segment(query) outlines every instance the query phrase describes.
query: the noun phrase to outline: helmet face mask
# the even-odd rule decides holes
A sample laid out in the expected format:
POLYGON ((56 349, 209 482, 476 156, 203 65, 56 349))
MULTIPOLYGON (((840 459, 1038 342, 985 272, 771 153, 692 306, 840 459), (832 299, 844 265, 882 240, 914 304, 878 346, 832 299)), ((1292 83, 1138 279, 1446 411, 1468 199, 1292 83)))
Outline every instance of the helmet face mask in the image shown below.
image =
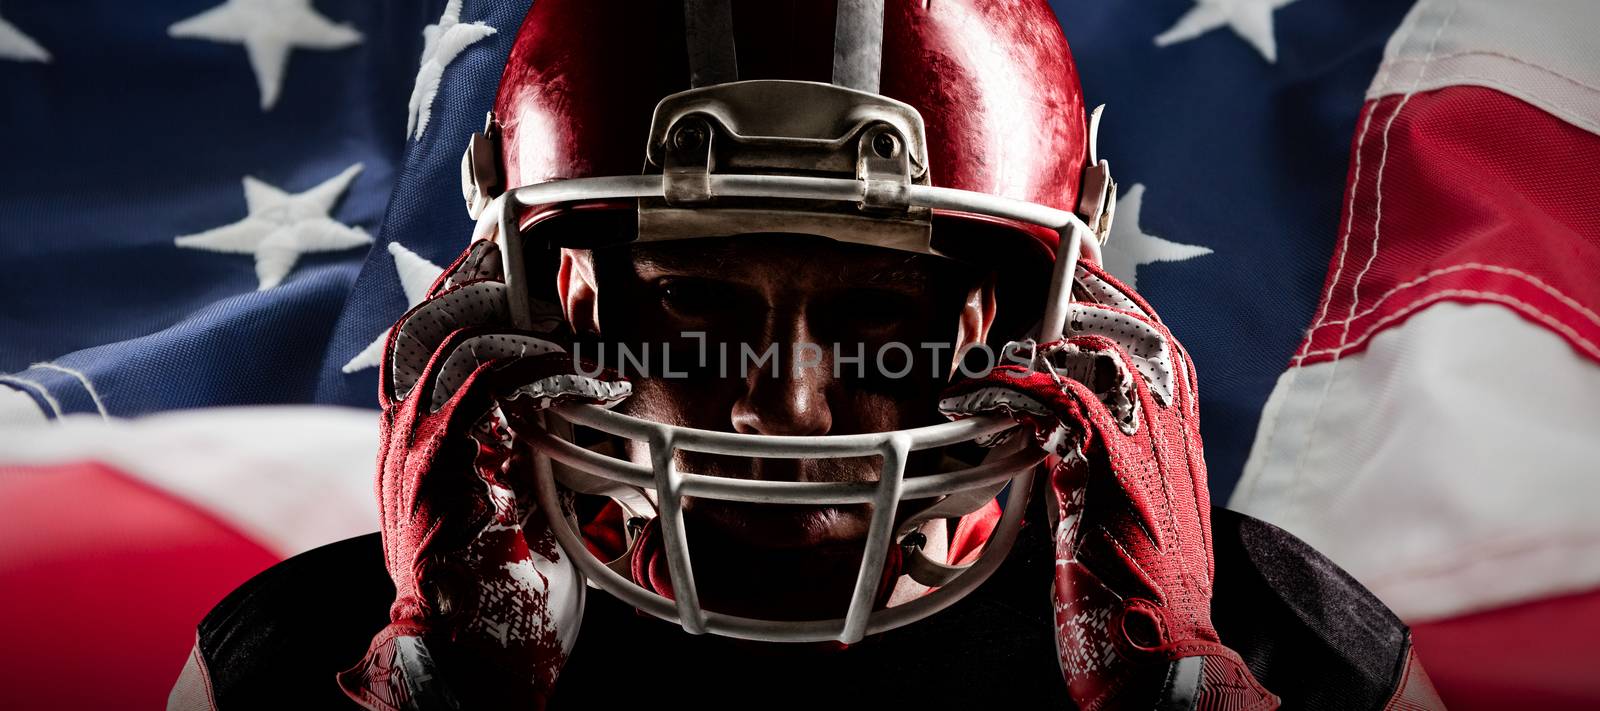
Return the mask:
MULTIPOLYGON (((982 464, 946 472, 908 471, 916 461, 963 442, 989 443, 1016 428, 1009 419, 975 418, 903 429, 811 436, 725 431, 658 422, 589 405, 557 405, 543 415, 544 431, 534 432, 534 479, 540 508, 561 511, 564 491, 611 495, 629 512, 658 518, 662 549, 671 580, 671 598, 645 588, 589 552, 570 517, 551 516, 554 534, 590 582, 651 615, 678 622, 686 631, 771 641, 838 641, 846 643, 926 617, 970 592, 996 569, 1016 537, 1042 451, 1019 436, 991 450, 982 464), (732 511, 763 504, 870 511, 855 581, 837 619, 801 620, 744 617, 706 609, 697 590, 684 500, 722 502, 732 511), (1001 520, 977 560, 960 567, 902 545, 910 577, 933 591, 880 610, 880 591, 891 550, 927 521, 964 515, 988 503, 1007 485, 1011 488, 1001 520), (803 461, 805 466, 859 467, 869 457, 879 465, 875 474, 830 481, 737 478, 681 469, 683 462, 707 461, 706 456, 803 461), (629 441, 638 461, 591 451, 574 443, 576 427, 629 441)), ((636 229, 623 231, 616 241, 650 243, 762 233, 800 234, 918 254, 963 259, 986 252, 1004 261, 1006 246, 959 244, 935 234, 936 216, 1004 226, 1054 243, 1053 275, 1036 336, 1047 341, 1061 335, 1079 253, 1097 259, 1116 191, 1103 161, 1090 161, 1092 189, 1050 201, 1078 206, 1072 196, 1096 203, 1083 214, 997 192, 966 189, 959 178, 941 185, 941 168, 930 140, 948 135, 949 116, 933 131, 917 106, 877 93, 878 85, 846 45, 877 42, 877 57, 891 58, 882 41, 845 26, 866 7, 877 6, 880 31, 911 9, 869 3, 841 4, 835 46, 835 84, 787 79, 710 82, 660 98, 646 132, 644 173, 581 174, 517 186, 493 158, 527 149, 525 140, 507 137, 492 114, 487 131, 474 137, 463 162, 464 193, 479 224, 475 235, 500 243, 511 318, 518 328, 534 327, 526 266, 529 249, 602 246, 548 237, 582 231, 541 229, 540 222, 589 210, 626 211, 637 216, 636 229)), ((695 51, 695 28, 710 1, 688 2, 690 65, 715 60, 721 50, 695 51)), ((502 99, 527 95, 514 70, 523 42, 520 37, 501 87, 502 99)), ((975 175, 973 168, 952 164, 954 178, 975 175)), ((698 65, 695 78, 729 74, 698 65)), ((506 126, 522 130, 530 123, 524 115, 506 126)), ((885 85, 905 81, 884 68, 885 85)), ((1090 154, 1093 149, 1079 144, 1065 153, 1090 154)), ((1072 167, 1074 189, 1086 166, 1072 167)), ((523 35, 540 19, 531 13, 523 35)), ((506 155, 506 164, 527 164, 506 155)))
MULTIPOLYGON (((849 244, 809 235, 759 234, 736 237, 649 243, 585 252, 564 252, 559 288, 574 329, 582 334, 573 347, 574 357, 632 380, 633 393, 614 410, 656 422, 746 434, 815 435, 886 431, 943 422, 937 406, 954 370, 954 356, 961 347, 981 345, 994 311, 992 283, 985 276, 948 259, 849 244)), ((864 538, 869 506, 793 507, 743 505, 690 498, 684 505, 698 545, 720 540, 728 554, 740 554, 753 569, 780 549, 811 548, 864 538)), ((682 470, 731 478, 798 481, 873 481, 882 465, 872 457, 828 459, 753 459, 680 451, 675 463, 682 470)), ((834 570, 809 570, 798 562, 762 573, 774 591, 802 590, 834 570)), ((706 596, 744 606, 755 596, 732 592, 741 580, 722 577, 701 587, 706 596)), ((944 452, 930 450, 913 454, 908 467, 913 473, 937 469, 944 452)), ((634 462, 649 463, 644 443, 629 443, 628 453, 634 462)), ((795 602, 771 602, 775 610, 812 602, 803 596, 795 602)))

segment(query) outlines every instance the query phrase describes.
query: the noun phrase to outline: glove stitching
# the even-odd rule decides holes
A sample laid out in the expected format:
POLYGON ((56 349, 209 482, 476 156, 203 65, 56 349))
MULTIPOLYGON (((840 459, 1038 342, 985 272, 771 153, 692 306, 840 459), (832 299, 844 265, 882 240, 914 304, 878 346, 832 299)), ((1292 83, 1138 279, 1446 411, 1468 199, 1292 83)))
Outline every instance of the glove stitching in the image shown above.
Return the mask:
MULTIPOLYGON (((1201 512, 1201 523, 1208 571, 1210 570, 1210 549, 1208 537, 1203 531, 1206 524, 1200 488, 1203 484, 1194 481, 1195 476, 1194 461, 1191 450, 1191 438, 1185 408, 1178 406, 1175 413, 1181 430, 1185 457, 1183 463, 1190 476, 1192 491, 1197 511, 1201 512)), ((1197 586, 1187 565, 1179 568, 1180 579, 1186 585, 1197 586)), ((1183 402, 1178 399, 1179 390, 1184 384, 1179 382, 1180 378, 1175 377, 1173 385, 1174 405, 1183 402)), ((1171 484, 1166 477, 1162 477, 1163 486, 1167 493, 1169 512, 1172 506, 1171 484)), ((1188 613, 1191 624, 1197 627, 1201 626, 1201 622, 1196 611, 1191 608, 1188 613)), ((1162 333, 1168 343, 1177 344, 1169 333, 1162 333)), ((1187 353, 1181 353, 1181 357, 1187 357, 1187 353)), ((1181 350, 1181 346, 1177 346, 1174 350, 1181 350)), ((1197 591, 1200 587, 1191 587, 1197 591)))
MULTIPOLYGON (((1176 524, 1174 500, 1170 481, 1160 473, 1167 469, 1165 465, 1170 464, 1161 455, 1157 442, 1165 440, 1165 428, 1159 419, 1152 417, 1151 426, 1145 429, 1151 453, 1151 462, 1155 463, 1156 477, 1160 482, 1166 505, 1167 526, 1172 536, 1171 547, 1163 546, 1165 557, 1172 558, 1181 554, 1184 546, 1183 539, 1176 524)), ((1187 589, 1195 589, 1187 565, 1176 564, 1180 584, 1187 589)), ((1190 605, 1186 616, 1193 627, 1200 627, 1200 621, 1190 605)), ((1184 468, 1189 469, 1187 460, 1184 468)), ((1188 437, 1184 436, 1186 446, 1188 437)))
MULTIPOLYGON (((1144 428, 1151 457, 1134 465, 1159 479, 1166 504, 1163 529, 1171 533, 1170 545, 1163 545, 1153 539, 1164 557, 1170 560, 1182 550, 1182 540, 1176 525, 1173 501, 1170 485, 1165 476, 1161 476, 1162 464, 1166 463, 1161 456, 1157 444, 1162 434, 1158 429, 1159 419, 1152 417, 1149 427, 1144 428)), ((1112 455, 1115 460, 1115 471, 1127 470, 1128 461, 1119 451, 1112 455)), ((1123 476, 1118 476, 1126 490, 1148 492, 1144 487, 1138 486, 1123 476)), ((1185 566, 1177 565, 1180 583, 1188 583, 1188 577, 1185 566)), ((1191 609, 1188 615, 1190 622, 1199 624, 1191 609)), ((1130 356, 1117 354, 1124 361, 1132 360, 1130 356)), ((1165 599, 1164 591, 1160 591, 1161 597, 1165 599)), ((1144 394, 1150 395, 1147 386, 1144 394)), ((1139 389, 1135 383, 1136 396, 1139 389)), ((1149 474, 1141 479, 1149 479, 1149 474)), ((1125 367, 1132 364, 1124 362, 1125 367)))
POLYGON ((1136 556, 1132 554, 1104 524, 1098 524, 1098 528, 1104 533, 1106 538, 1123 554, 1139 574, 1142 579, 1149 584, 1158 597, 1158 605, 1165 607, 1164 596, 1152 576, 1139 564, 1136 556))
MULTIPOLYGON (((1160 476, 1160 469, 1158 465, 1155 470, 1156 478, 1161 480, 1167 505, 1165 511, 1166 517, 1163 528, 1172 533, 1172 546, 1161 545, 1152 537, 1152 543, 1156 543, 1161 550, 1163 557, 1170 559, 1181 549, 1180 539, 1176 528, 1172 500, 1168 483, 1165 477, 1160 476)), ((1160 461, 1154 427, 1145 428, 1151 453, 1151 459, 1137 464, 1137 467, 1148 471, 1151 464, 1160 461)), ((1126 457, 1107 444, 1107 451, 1112 461, 1114 473, 1126 471, 1129 463, 1126 457)), ((1117 477, 1126 491, 1146 491, 1124 475, 1118 473, 1117 477)), ((1188 577, 1185 566, 1177 566, 1180 582, 1187 583, 1188 577)), ((1191 609, 1187 615, 1191 623, 1198 625, 1198 620, 1191 609)), ((1157 591, 1165 599, 1164 591, 1157 591)), ((1132 517, 1137 521, 1140 517, 1136 515, 1132 517)))
MULTIPOLYGON (((1201 530, 1203 547, 1207 564, 1207 581, 1209 585, 1214 582, 1212 543, 1208 516, 1204 515, 1208 508, 1208 501, 1202 497, 1206 484, 1197 473, 1196 461, 1203 472, 1204 462, 1203 445, 1199 445, 1200 452, 1195 451, 1199 444, 1191 433, 1197 431, 1189 425, 1190 420, 1198 414, 1190 412, 1190 408, 1179 408, 1177 415, 1184 434, 1183 445, 1186 459, 1189 464, 1190 480, 1197 511, 1202 513, 1201 530)), ((1179 385, 1187 387, 1191 405, 1198 401, 1198 389, 1193 380, 1194 372, 1192 367, 1185 367, 1185 376, 1180 383, 1175 383, 1175 387, 1179 385)), ((1187 362, 1188 356, 1187 351, 1173 338, 1172 343, 1180 358, 1187 362)))
MULTIPOLYGON (((1151 457, 1149 464, 1153 466, 1155 478, 1159 481, 1165 503, 1166 527, 1171 535, 1170 545, 1163 545, 1163 555, 1170 558, 1181 552, 1183 547, 1182 537, 1176 524, 1175 508, 1170 481, 1161 473, 1166 469, 1164 465, 1168 464, 1161 455, 1157 442, 1164 433, 1157 430, 1159 425, 1153 417, 1151 425, 1146 431, 1151 457)), ((1180 581, 1186 584, 1186 566, 1177 565, 1180 581)), ((1191 611, 1190 620, 1195 621, 1191 611)))

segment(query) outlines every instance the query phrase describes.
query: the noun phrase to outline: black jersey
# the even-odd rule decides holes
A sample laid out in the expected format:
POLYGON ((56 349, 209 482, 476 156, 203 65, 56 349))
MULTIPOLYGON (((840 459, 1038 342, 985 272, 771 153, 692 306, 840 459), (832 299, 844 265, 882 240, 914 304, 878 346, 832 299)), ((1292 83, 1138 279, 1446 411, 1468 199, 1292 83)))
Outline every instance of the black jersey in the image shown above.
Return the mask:
MULTIPOLYGON (((893 708, 1007 707, 1072 708, 1057 658, 1051 590, 1054 556, 1046 525, 1027 524, 1007 559, 990 580, 946 611, 845 648, 758 643, 684 633, 678 626, 643 615, 601 591, 589 594, 578 639, 551 698, 552 709, 607 708, 669 700, 694 708, 889 705, 893 708)), ((1384 709, 1410 669, 1409 631, 1382 603, 1326 558, 1281 529, 1224 509, 1212 510, 1216 570, 1213 621, 1224 643, 1238 651, 1264 686, 1281 697, 1286 709, 1384 709)), ((357 708, 337 686, 334 675, 359 661, 373 635, 386 625, 394 590, 385 570, 380 538, 375 533, 326 546, 289 559, 256 576, 224 599, 199 625, 197 646, 173 696, 173 706, 221 708, 357 708)))

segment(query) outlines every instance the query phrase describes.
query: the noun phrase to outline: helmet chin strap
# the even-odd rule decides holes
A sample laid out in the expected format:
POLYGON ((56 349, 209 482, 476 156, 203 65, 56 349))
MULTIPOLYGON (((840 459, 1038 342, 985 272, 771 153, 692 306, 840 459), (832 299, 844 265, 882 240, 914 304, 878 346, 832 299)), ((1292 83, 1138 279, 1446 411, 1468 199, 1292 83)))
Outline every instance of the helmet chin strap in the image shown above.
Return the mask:
POLYGON ((927 564, 944 565, 935 561, 950 559, 951 535, 947 519, 937 518, 923 522, 913 532, 919 536, 920 545, 910 545, 905 542, 900 543, 902 554, 900 575, 890 592, 885 605, 891 607, 910 601, 943 585, 938 578, 919 573, 927 564))
MULTIPOLYGON (((967 490, 942 497, 909 517, 898 527, 895 538, 903 548, 904 574, 921 585, 932 588, 942 587, 970 568, 972 564, 956 565, 949 560, 947 549, 907 544, 906 539, 921 529, 926 523, 967 516, 985 507, 1009 484, 1008 480, 989 487, 967 490)), ((1022 451, 1025 445, 1025 438, 1016 437, 985 452, 984 463, 990 463, 1022 451)))

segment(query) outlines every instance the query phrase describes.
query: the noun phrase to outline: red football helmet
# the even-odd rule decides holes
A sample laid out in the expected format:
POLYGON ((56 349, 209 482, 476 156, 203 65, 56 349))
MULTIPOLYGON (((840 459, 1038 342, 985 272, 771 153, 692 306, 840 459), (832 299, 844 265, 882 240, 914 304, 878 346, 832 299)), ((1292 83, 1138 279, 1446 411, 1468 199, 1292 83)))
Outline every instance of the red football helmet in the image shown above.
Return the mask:
MULTIPOLYGON (((1106 163, 1095 156, 1093 132, 1071 55, 1053 12, 1042 0, 712 0, 537 0, 519 30, 485 131, 472 137, 462 164, 464 194, 481 236, 500 241, 514 325, 531 329, 527 260, 552 248, 771 232, 800 233, 967 261, 1018 275, 1001 281, 1011 322, 1037 323, 1043 341, 1061 334, 1078 254, 1094 259, 1109 229, 1116 192, 1106 163), (1011 307, 1028 292, 1043 308, 1011 307)), ((1006 447, 979 467, 907 478, 907 452, 994 436, 1014 426, 1010 420, 979 418, 914 429, 865 434, 795 437, 716 432, 659 424, 583 404, 552 409, 536 463, 539 504, 558 511, 558 485, 589 492, 605 490, 660 517, 675 597, 670 600, 640 587, 593 556, 565 518, 552 516, 557 537, 591 583, 654 615, 677 621, 687 630, 766 640, 847 642, 927 616, 973 589, 995 569, 1016 536, 1034 467, 1045 455, 1034 447, 1006 447), (682 496, 794 504, 872 503, 873 520, 851 605, 844 619, 794 622, 739 617, 703 610, 696 595, 681 514, 682 496), (967 567, 923 559, 909 566, 915 579, 938 590, 909 603, 872 610, 887 551, 921 521, 965 514, 989 502, 1008 481, 1015 491, 982 557, 967 567), (879 481, 861 484, 730 480, 674 470, 676 449, 750 457, 830 458, 881 455, 885 466, 879 481), (649 444, 653 467, 585 450, 568 440, 572 424, 649 444), (901 502, 924 499, 938 503, 896 519, 901 502)))

